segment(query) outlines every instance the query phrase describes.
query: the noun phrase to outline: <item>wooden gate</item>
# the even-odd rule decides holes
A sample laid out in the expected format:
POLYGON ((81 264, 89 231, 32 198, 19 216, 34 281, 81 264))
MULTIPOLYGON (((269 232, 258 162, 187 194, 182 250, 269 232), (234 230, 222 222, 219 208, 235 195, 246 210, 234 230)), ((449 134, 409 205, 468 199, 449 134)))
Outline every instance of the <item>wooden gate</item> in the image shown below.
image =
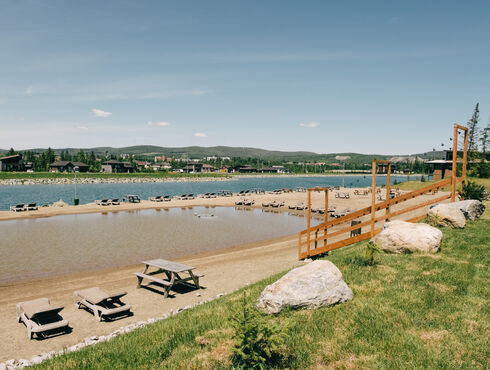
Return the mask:
POLYGON ((455 202, 456 184, 465 181, 466 176, 468 133, 468 128, 458 125, 454 125, 452 169, 451 178, 447 178, 414 191, 393 197, 390 187, 391 163, 387 161, 373 160, 372 171, 371 205, 336 219, 328 220, 328 188, 320 188, 308 189, 308 204, 307 229, 299 232, 299 260, 321 254, 368 239, 381 232, 383 223, 395 217, 411 222, 416 222, 425 217, 425 214, 415 216, 406 214, 421 208, 429 206, 451 198, 451 202, 455 202), (325 191, 325 216, 323 222, 316 226, 310 227, 311 213, 311 191, 325 191), (464 143, 462 177, 456 177, 458 129, 464 131, 464 143), (381 189, 376 187, 376 177, 378 164, 388 166, 387 181, 384 200, 381 189), (417 200, 416 204, 408 204, 412 200, 427 194, 432 194, 431 199, 417 200), (450 185, 452 192, 437 196, 439 190, 450 185), (375 202, 381 198, 380 203, 375 202))

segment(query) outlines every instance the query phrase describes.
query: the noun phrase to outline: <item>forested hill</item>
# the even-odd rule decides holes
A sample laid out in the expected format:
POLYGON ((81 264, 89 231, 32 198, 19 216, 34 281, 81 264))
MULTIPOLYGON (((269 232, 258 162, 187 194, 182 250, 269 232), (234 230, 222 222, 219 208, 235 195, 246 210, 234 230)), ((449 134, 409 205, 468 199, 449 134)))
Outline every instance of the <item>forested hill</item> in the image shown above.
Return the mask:
MULTIPOLYGON (((201 158, 215 156, 224 157, 257 158, 268 160, 293 161, 315 161, 338 162, 337 156, 350 156, 349 162, 368 162, 373 158, 384 159, 390 157, 385 155, 375 154, 343 153, 320 154, 306 151, 296 151, 292 152, 282 151, 273 151, 264 149, 245 147, 230 147, 226 146, 204 147, 197 146, 181 147, 165 147, 146 145, 117 148, 107 147, 81 148, 52 148, 55 154, 59 154, 63 151, 68 152, 73 155, 77 154, 81 149, 85 152, 93 152, 97 155, 107 154, 113 154, 117 156, 124 154, 132 154, 140 156, 147 156, 162 155, 180 158, 201 158)), ((48 148, 35 148, 28 151, 43 152, 48 148)), ((0 150, 0 152, 6 153, 8 150, 0 150)))

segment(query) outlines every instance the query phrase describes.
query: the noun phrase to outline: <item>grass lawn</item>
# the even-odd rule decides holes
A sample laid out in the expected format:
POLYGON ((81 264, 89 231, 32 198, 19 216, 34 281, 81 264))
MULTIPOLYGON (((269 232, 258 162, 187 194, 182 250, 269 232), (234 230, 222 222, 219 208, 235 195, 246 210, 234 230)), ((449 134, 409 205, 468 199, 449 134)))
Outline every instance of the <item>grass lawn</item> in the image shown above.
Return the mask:
MULTIPOLYGON (((490 219, 488 210, 483 219, 468 223, 464 230, 443 229, 444 236, 441 253, 433 255, 408 254, 404 255, 377 254, 378 264, 371 267, 364 264, 365 242, 339 250, 328 257, 342 272, 346 282, 354 292, 354 300, 340 305, 314 310, 290 310, 268 319, 278 323, 289 323, 282 361, 273 365, 279 368, 404 368, 408 369, 427 368, 490 368, 490 348, 488 344, 490 333, 490 284, 489 273, 490 219)), ((73 368, 146 368, 192 369, 203 368, 228 368, 232 365, 229 359, 230 348, 234 345, 233 331, 229 318, 238 307, 244 290, 254 302, 264 287, 280 276, 274 276, 247 288, 107 342, 86 348, 82 351, 57 357, 37 367, 58 369, 73 368)))
MULTIPOLYGON (((401 190, 407 190, 411 191, 420 189, 436 182, 437 181, 426 181, 425 182, 419 181, 408 181, 400 183, 396 185, 392 185, 393 188, 397 188, 401 190)), ((490 191, 490 179, 484 178, 476 178, 468 177, 467 180, 474 182, 481 185, 485 186, 486 191, 490 191)), ((441 190, 447 191, 451 191, 451 186, 447 186, 441 190)), ((461 185, 458 185, 459 189, 461 185)))

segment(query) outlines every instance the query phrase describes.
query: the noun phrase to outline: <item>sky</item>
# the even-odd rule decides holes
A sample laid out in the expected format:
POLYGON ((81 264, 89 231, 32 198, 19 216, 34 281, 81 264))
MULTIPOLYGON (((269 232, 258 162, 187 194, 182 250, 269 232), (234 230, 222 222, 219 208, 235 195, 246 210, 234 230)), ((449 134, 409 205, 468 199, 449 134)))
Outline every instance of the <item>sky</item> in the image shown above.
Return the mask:
POLYGON ((490 1, 290 1, 286 0, 162 1, 78 1, 0 0, 0 148, 21 150, 31 148, 86 148, 100 146, 158 145, 167 147, 224 145, 290 151, 305 150, 319 153, 346 152, 390 154, 413 154, 448 147, 453 123, 465 124, 471 116, 476 103, 480 103, 481 127, 490 120, 490 1))

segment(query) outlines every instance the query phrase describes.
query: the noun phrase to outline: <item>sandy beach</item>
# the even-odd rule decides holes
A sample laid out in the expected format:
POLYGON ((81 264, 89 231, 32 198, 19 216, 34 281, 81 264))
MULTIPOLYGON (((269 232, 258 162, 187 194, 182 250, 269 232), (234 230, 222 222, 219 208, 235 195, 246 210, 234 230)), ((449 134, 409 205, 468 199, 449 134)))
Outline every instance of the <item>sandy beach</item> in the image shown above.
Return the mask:
MULTIPOLYGON (((165 314, 183 307, 216 297, 218 294, 227 293, 302 263, 298 258, 298 236, 295 234, 277 239, 236 246, 203 254, 179 258, 175 261, 194 266, 199 273, 205 274, 201 281, 205 289, 182 292, 174 292, 170 298, 164 299, 163 295, 147 289, 136 289, 136 279, 132 273, 142 271, 143 265, 133 265, 61 276, 56 276, 28 281, 7 283, 0 286, 0 323, 3 333, 8 333, 9 340, 0 342, 0 362, 11 359, 30 358, 41 353, 62 350, 95 335, 106 335, 120 327, 165 314), (62 312, 63 317, 70 321, 70 325, 73 329, 71 333, 54 337, 44 340, 28 339, 24 325, 16 322, 15 305, 19 302, 33 299, 47 296, 54 305, 62 305, 66 308, 62 312), (128 291, 124 301, 132 306, 133 316, 109 322, 97 322, 93 316, 83 310, 76 309, 73 303, 73 291, 93 286, 98 286, 108 291, 128 291)), ((31 212, 0 212, 0 220, 9 220, 36 217, 51 217, 60 215, 103 212, 116 212, 155 208, 205 206, 232 206, 243 197, 234 196, 207 199, 199 198, 192 200, 174 200, 164 203, 144 201, 138 204, 122 204, 118 206, 103 206, 88 204, 79 206, 47 207, 31 212)), ((255 200, 253 207, 261 207, 262 203, 275 200, 286 202, 281 211, 288 212, 287 206, 307 201, 306 192, 292 192, 294 193, 253 195, 246 198, 255 200)), ((369 205, 372 197, 354 195, 354 189, 349 189, 351 197, 347 199, 334 198, 335 192, 330 193, 329 206, 335 206, 340 211, 347 209, 355 210, 369 205)), ((312 193, 312 208, 324 207, 323 193, 312 193)), ((432 195, 426 195, 405 203, 412 204, 431 199, 432 195)), ((413 212, 404 218, 415 217, 413 212)), ((420 209, 417 214, 423 214, 425 210, 420 209)))

